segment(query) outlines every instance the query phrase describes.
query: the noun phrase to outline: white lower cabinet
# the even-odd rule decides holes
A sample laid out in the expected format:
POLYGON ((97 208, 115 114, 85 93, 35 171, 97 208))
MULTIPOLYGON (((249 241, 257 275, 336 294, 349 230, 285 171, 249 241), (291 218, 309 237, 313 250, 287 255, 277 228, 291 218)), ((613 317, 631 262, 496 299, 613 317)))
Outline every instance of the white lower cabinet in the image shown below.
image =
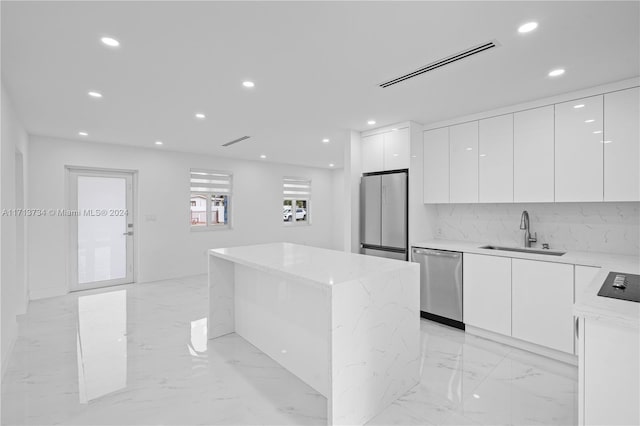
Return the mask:
POLYGON ((574 297, 573 280, 573 265, 539 261, 534 261, 519 259, 512 259, 512 333, 513 337, 568 353, 573 353, 574 345, 573 333, 574 329, 572 310, 574 297))
POLYGON ((506 335, 511 335, 511 258, 463 253, 463 322, 468 325, 506 335))
POLYGON ((639 406, 640 396, 640 333, 635 329, 604 321, 586 318, 580 320, 579 383, 579 425, 640 425, 640 410, 639 406))

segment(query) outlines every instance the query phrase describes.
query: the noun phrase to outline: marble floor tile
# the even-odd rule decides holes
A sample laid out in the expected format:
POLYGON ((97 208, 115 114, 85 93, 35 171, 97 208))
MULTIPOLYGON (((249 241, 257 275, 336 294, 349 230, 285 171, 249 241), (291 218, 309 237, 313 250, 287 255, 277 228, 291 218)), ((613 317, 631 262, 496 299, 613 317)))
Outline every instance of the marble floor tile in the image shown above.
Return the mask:
MULTIPOLYGON (((207 341, 208 292, 205 275, 183 279, 114 287, 75 293, 66 296, 30 302, 27 314, 19 318, 19 335, 2 382, 2 425, 141 425, 156 424, 179 425, 326 425, 326 399, 239 336, 233 334, 207 341)), ((369 422, 370 425, 424 425, 577 424, 577 368, 424 320, 421 324, 421 382, 369 422)))

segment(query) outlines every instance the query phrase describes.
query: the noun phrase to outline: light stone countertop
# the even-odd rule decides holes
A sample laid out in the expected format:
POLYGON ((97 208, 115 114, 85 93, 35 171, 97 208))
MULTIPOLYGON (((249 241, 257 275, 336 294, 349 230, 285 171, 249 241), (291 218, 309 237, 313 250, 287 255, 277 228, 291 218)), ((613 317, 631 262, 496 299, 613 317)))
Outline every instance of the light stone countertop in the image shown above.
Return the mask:
POLYGON ((598 267, 602 268, 584 292, 576 295, 573 311, 574 315, 593 319, 609 321, 617 324, 640 329, 640 303, 633 302, 597 296, 599 289, 610 271, 618 272, 640 274, 640 256, 592 252, 568 251, 562 256, 484 249, 479 247, 492 244, 488 242, 479 242, 444 240, 435 239, 411 244, 416 247, 436 249, 523 259, 598 267))
POLYGON ((256 245, 214 249, 209 249, 209 254, 223 259, 268 272, 274 272, 283 275, 330 287, 339 283, 367 277, 375 276, 383 272, 404 268, 418 267, 417 265, 402 261, 370 256, 289 243, 270 243, 256 245))

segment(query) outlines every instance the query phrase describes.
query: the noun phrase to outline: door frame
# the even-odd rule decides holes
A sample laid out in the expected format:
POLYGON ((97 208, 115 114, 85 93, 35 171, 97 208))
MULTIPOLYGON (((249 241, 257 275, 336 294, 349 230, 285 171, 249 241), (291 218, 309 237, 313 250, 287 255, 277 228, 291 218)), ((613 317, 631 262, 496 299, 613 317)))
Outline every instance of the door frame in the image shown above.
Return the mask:
POLYGON ((120 177, 130 179, 131 189, 129 202, 131 206, 128 223, 133 224, 133 234, 127 251, 131 253, 131 269, 126 278, 115 280, 99 281, 80 286, 78 282, 78 238, 77 217, 70 215, 66 221, 67 233, 67 278, 68 292, 73 292, 134 283, 138 282, 138 236, 137 174, 137 170, 99 168, 65 165, 65 183, 66 193, 65 200, 66 208, 70 211, 77 209, 77 176, 120 177))

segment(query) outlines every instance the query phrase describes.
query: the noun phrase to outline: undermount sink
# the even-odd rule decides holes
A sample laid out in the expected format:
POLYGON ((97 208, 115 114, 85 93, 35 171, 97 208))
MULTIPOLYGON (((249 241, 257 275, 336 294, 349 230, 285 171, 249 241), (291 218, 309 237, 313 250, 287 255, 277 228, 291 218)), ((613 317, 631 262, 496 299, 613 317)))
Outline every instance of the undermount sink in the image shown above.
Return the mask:
POLYGON ((521 247, 506 247, 502 246, 486 245, 487 246, 478 247, 482 249, 494 250, 509 251, 525 253, 538 254, 556 256, 562 256, 567 252, 548 250, 550 249, 536 249, 521 247))

